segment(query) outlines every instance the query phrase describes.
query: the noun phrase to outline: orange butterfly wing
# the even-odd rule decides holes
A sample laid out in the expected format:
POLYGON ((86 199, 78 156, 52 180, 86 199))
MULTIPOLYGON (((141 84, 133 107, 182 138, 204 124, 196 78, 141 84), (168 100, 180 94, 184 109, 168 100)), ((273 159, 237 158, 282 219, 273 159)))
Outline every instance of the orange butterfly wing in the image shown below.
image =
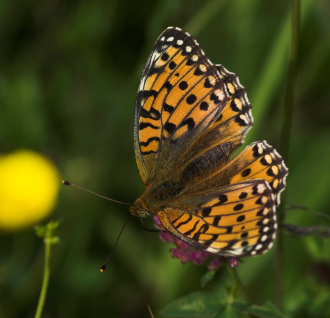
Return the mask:
POLYGON ((165 228, 178 237, 190 244, 212 253, 228 256, 251 256, 265 253, 273 244, 275 238, 277 226, 276 219, 276 207, 279 202, 279 196, 285 185, 285 177, 288 172, 283 160, 274 149, 264 141, 254 143, 249 146, 238 156, 222 168, 216 175, 204 180, 205 184, 200 188, 208 189, 192 195, 188 192, 180 192, 180 202, 177 198, 157 214, 165 228), (223 180, 227 180, 226 185, 223 185, 223 180))
POLYGON ((244 87, 240 83, 236 74, 230 72, 221 65, 215 65, 210 62, 194 38, 187 33, 177 28, 168 28, 160 36, 156 42, 143 72, 137 96, 135 119, 134 143, 137 163, 142 180, 147 187, 144 193, 131 208, 132 215, 143 217, 152 214, 157 214, 164 227, 185 242, 211 253, 228 256, 251 256, 264 253, 272 246, 276 231, 276 207, 279 203, 280 193, 285 187, 285 181, 288 171, 281 157, 274 148, 268 145, 265 141, 253 143, 234 159, 230 159, 230 155, 244 142, 244 137, 254 124, 250 106, 244 87))
POLYGON ((136 158, 139 171, 143 182, 147 185, 156 179, 160 180, 168 178, 168 171, 174 168, 178 170, 177 163, 181 156, 189 150, 205 129, 215 121, 226 104, 227 100, 225 84, 216 67, 206 57, 204 53, 197 43, 191 36, 177 28, 167 28, 157 40, 143 72, 137 96, 135 115, 135 130, 134 134, 136 158))

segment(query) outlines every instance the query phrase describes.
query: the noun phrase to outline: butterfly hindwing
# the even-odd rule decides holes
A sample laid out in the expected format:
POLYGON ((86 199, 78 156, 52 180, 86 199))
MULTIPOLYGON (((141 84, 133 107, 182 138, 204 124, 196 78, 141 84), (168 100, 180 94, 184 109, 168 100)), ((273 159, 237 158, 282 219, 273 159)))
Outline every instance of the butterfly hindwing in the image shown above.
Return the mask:
POLYGON ((169 208, 165 212, 159 212, 158 215, 164 226, 172 233, 188 243, 213 253, 229 256, 251 256, 264 253, 272 246, 276 233, 276 208, 279 203, 280 192, 284 189, 286 176, 288 172, 283 160, 274 148, 263 141, 253 143, 247 147, 235 158, 226 164, 214 174, 192 185, 180 193, 180 198, 173 198, 169 208))
POLYGON ((286 178, 288 171, 283 159, 276 150, 265 141, 258 142, 255 142, 250 145, 235 158, 230 163, 228 166, 228 171, 238 171, 240 172, 230 179, 230 184, 232 184, 246 180, 259 178, 267 181, 271 188, 275 198, 276 205, 280 205, 280 194, 284 189, 286 185, 286 178))
POLYGON ((261 179, 266 180, 269 184, 275 197, 276 206, 280 204, 280 194, 284 189, 286 185, 286 178, 288 171, 283 159, 276 150, 265 141, 259 141, 253 143, 245 148, 241 153, 231 160, 229 160, 211 174, 211 173, 202 178, 196 178, 195 182, 189 185, 185 190, 187 193, 191 193, 220 188, 229 184, 233 184, 253 179, 261 179))
POLYGON ((166 229, 181 239, 192 245, 211 253, 227 256, 251 256, 264 253, 271 247, 276 234, 276 228, 275 199, 268 184, 265 180, 255 180, 241 183, 225 187, 216 194, 205 194, 192 202, 182 202, 182 207, 173 208, 171 207, 166 208, 157 214, 160 220, 166 229), (196 208, 188 210, 189 203, 196 208), (182 209, 186 205, 186 210, 182 209))

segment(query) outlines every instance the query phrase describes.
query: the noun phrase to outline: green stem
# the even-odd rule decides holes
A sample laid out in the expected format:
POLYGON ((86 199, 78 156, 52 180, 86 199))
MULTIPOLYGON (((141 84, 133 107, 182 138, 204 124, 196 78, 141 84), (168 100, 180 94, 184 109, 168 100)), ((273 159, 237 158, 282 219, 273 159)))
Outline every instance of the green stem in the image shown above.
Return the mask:
MULTIPOLYGON (((289 153, 291 137, 291 129, 295 94, 295 90, 297 74, 297 64, 299 45, 300 14, 300 0, 291 0, 292 9, 291 34, 291 47, 289 59, 287 82, 285 96, 285 107, 284 120, 281 133, 281 138, 280 151, 287 163, 289 160, 289 153)), ((283 279, 284 257, 284 240, 281 226, 278 233, 276 260, 276 301, 277 305, 281 310, 283 307, 283 279)), ((279 224, 284 222, 285 213, 281 213, 279 216, 279 224)), ((282 206, 284 206, 287 198, 287 193, 286 191, 282 197, 282 206)))
POLYGON ((242 283, 239 276, 238 275, 237 270, 234 268, 233 268, 228 264, 229 271, 233 282, 232 287, 232 293, 231 293, 234 298, 236 298, 242 289, 242 283))
POLYGON ((49 283, 50 273, 50 265, 51 249, 52 245, 59 243, 59 238, 56 234, 56 232, 61 222, 62 221, 50 221, 48 224, 40 226, 35 226, 36 236, 43 238, 45 248, 44 263, 44 267, 43 280, 40 294, 36 313, 34 318, 41 318, 42 313, 46 298, 49 283))
POLYGON ((45 248, 44 265, 44 269, 43 280, 37 308, 36 315, 35 313, 35 318, 41 318, 42 313, 46 298, 48 287, 50 275, 50 264, 51 246, 52 244, 51 239, 47 238, 44 239, 45 248))

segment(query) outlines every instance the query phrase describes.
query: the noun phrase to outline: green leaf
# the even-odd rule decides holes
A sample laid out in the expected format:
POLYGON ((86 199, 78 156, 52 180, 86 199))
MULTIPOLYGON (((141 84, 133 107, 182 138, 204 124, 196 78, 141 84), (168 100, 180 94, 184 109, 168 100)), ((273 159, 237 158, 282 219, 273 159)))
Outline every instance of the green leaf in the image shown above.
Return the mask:
POLYGON ((192 318, 205 317, 209 317, 214 314, 225 309, 225 304, 218 299, 214 294, 206 292, 195 292, 182 297, 166 306, 160 313, 164 315, 170 317, 187 317, 192 318))
POLYGON ((244 299, 238 298, 231 302, 227 302, 224 309, 219 312, 218 312, 211 318, 233 318, 246 317, 247 314, 243 310, 248 307, 248 305, 244 299))
POLYGON ((247 301, 241 298, 237 298, 231 303, 232 307, 236 310, 240 312, 245 312, 246 308, 249 308, 251 305, 247 303, 247 301))
POLYGON ((242 313, 251 314, 257 317, 266 318, 283 318, 285 317, 283 313, 281 313, 275 305, 268 301, 263 305, 261 306, 255 305, 251 305, 247 307, 244 309, 241 307, 238 308, 242 313))
POLYGON ((213 316, 211 317, 214 318, 237 318, 241 317, 238 312, 234 308, 232 305, 227 305, 224 311, 218 312, 213 316))
POLYGON ((208 271, 206 274, 205 273, 201 279, 201 287, 205 287, 206 284, 210 281, 214 279, 216 272, 217 271, 208 271))

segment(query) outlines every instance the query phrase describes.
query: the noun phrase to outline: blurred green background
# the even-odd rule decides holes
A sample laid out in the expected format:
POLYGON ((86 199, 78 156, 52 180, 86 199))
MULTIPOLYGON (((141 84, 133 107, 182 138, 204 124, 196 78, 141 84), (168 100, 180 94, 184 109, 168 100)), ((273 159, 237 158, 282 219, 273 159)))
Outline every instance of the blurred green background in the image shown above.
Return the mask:
MULTIPOLYGON (((284 100, 290 40, 290 1, 250 0, 230 1, 152 0, 19 1, 1 0, 0 5, 0 110, 0 151, 5 154, 20 148, 28 148, 45 154, 57 165, 63 178, 118 200, 134 202, 144 189, 135 164, 133 145, 133 119, 136 93, 141 72, 156 38, 169 25, 181 27, 196 37, 211 61, 225 65, 229 70, 238 74, 253 106, 255 124, 246 141, 265 139, 278 148, 281 125, 285 115, 284 100)), ((171 246, 159 240, 157 234, 144 231, 139 220, 129 222, 105 273, 101 275, 98 270, 107 257, 129 212, 127 207, 115 204, 72 188, 62 187, 56 210, 50 218, 63 220, 59 233, 62 243, 55 247, 52 257, 52 275, 43 317, 148 317, 148 303, 156 317, 161 317, 159 311, 168 303, 189 292, 200 289, 200 279, 206 269, 172 259, 168 251, 171 246)), ((290 170, 287 193, 288 206, 298 205, 329 214, 330 156, 330 2, 321 0, 303 0, 301 17, 301 37, 298 66, 298 78, 289 157, 285 159, 290 170)), ((330 312, 330 239, 314 237, 296 238, 286 232, 284 263, 284 308, 289 317, 326 317, 330 312)), ((15 233, 0 233, 0 316, 6 318, 33 317, 40 289, 43 263, 43 244, 29 228, 15 233)), ((237 269, 251 301, 258 304, 275 298, 275 248, 264 256, 247 259, 237 269)), ((286 222, 301 226, 330 225, 329 219, 303 210, 288 210, 286 222)), ((228 273, 224 267, 218 274, 218 279, 206 288, 215 290, 223 288, 228 273)))

